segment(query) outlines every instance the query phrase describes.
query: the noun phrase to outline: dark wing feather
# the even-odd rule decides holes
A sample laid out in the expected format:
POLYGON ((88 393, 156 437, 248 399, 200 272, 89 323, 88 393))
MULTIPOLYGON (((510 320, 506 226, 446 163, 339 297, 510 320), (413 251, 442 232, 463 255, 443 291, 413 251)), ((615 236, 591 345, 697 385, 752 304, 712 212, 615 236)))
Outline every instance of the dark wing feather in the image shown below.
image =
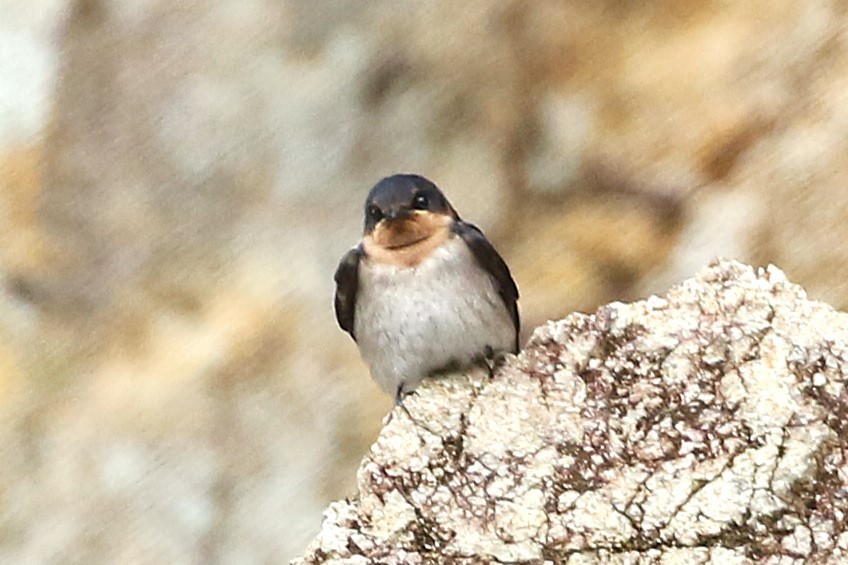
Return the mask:
POLYGON ((505 262, 480 230, 472 224, 460 220, 453 223, 453 231, 464 240, 475 257, 478 263, 491 277, 512 319, 516 332, 514 352, 518 353, 518 336, 520 325, 517 303, 519 295, 517 287, 505 262))
POLYGON ((354 333, 354 318, 358 286, 358 277, 359 265, 363 252, 361 244, 347 251, 341 260, 334 275, 336 286, 334 305, 336 316, 339 326, 356 340, 354 333))

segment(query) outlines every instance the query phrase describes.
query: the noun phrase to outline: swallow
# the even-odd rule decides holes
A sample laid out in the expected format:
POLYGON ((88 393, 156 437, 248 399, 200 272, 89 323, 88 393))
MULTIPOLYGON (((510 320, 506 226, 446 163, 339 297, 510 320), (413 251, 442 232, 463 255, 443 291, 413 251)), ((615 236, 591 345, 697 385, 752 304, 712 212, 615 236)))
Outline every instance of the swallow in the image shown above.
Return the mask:
POLYGON ((519 332, 518 289, 507 265, 479 228, 462 220, 438 186, 424 177, 410 174, 398 174, 381 179, 369 192, 364 206, 364 228, 362 240, 343 256, 335 273, 335 313, 339 326, 352 337, 376 382, 400 404, 404 396, 416 388, 425 377, 452 369, 458 369, 508 353, 517 353, 519 332))

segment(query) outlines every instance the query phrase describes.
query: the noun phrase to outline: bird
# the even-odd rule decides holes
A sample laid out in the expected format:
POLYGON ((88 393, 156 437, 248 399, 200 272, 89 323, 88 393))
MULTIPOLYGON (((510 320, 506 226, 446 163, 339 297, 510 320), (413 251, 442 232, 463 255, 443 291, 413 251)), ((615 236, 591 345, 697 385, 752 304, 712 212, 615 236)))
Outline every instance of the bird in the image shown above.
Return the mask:
POLYGON ((479 228, 463 220, 440 189, 430 180, 415 174, 396 174, 380 179, 368 193, 364 208, 364 226, 362 239, 342 256, 334 276, 336 286, 334 304, 337 323, 353 339, 374 380, 401 405, 405 395, 415 390, 424 378, 483 362, 492 370, 491 363, 519 350, 518 288, 506 263, 479 228))

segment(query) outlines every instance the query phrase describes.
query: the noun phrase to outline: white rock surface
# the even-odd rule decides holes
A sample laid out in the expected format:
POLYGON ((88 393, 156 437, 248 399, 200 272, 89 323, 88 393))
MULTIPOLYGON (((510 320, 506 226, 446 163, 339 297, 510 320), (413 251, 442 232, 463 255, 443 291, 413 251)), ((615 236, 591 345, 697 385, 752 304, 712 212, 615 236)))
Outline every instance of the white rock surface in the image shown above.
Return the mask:
POLYGON ((397 409, 361 465, 358 497, 330 505, 321 532, 298 563, 430 563, 633 563, 781 563, 801 559, 836 562, 847 560, 848 468, 846 464, 848 405, 844 385, 848 370, 848 316, 811 300, 774 267, 756 270, 736 262, 715 262, 695 278, 674 288, 665 296, 631 304, 612 303, 591 315, 575 314, 537 329, 527 347, 490 381, 483 371, 430 381, 406 402, 413 420, 397 409))

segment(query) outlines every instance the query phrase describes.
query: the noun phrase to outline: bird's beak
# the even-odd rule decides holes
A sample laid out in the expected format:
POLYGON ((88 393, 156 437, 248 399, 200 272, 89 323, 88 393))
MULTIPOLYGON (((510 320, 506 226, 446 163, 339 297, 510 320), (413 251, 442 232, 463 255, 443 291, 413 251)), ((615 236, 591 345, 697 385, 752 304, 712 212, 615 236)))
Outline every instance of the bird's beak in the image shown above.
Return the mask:
POLYGON ((398 220, 403 220, 408 219, 412 215, 410 211, 405 209, 401 209, 388 212, 383 218, 386 223, 390 223, 394 222, 398 220))

